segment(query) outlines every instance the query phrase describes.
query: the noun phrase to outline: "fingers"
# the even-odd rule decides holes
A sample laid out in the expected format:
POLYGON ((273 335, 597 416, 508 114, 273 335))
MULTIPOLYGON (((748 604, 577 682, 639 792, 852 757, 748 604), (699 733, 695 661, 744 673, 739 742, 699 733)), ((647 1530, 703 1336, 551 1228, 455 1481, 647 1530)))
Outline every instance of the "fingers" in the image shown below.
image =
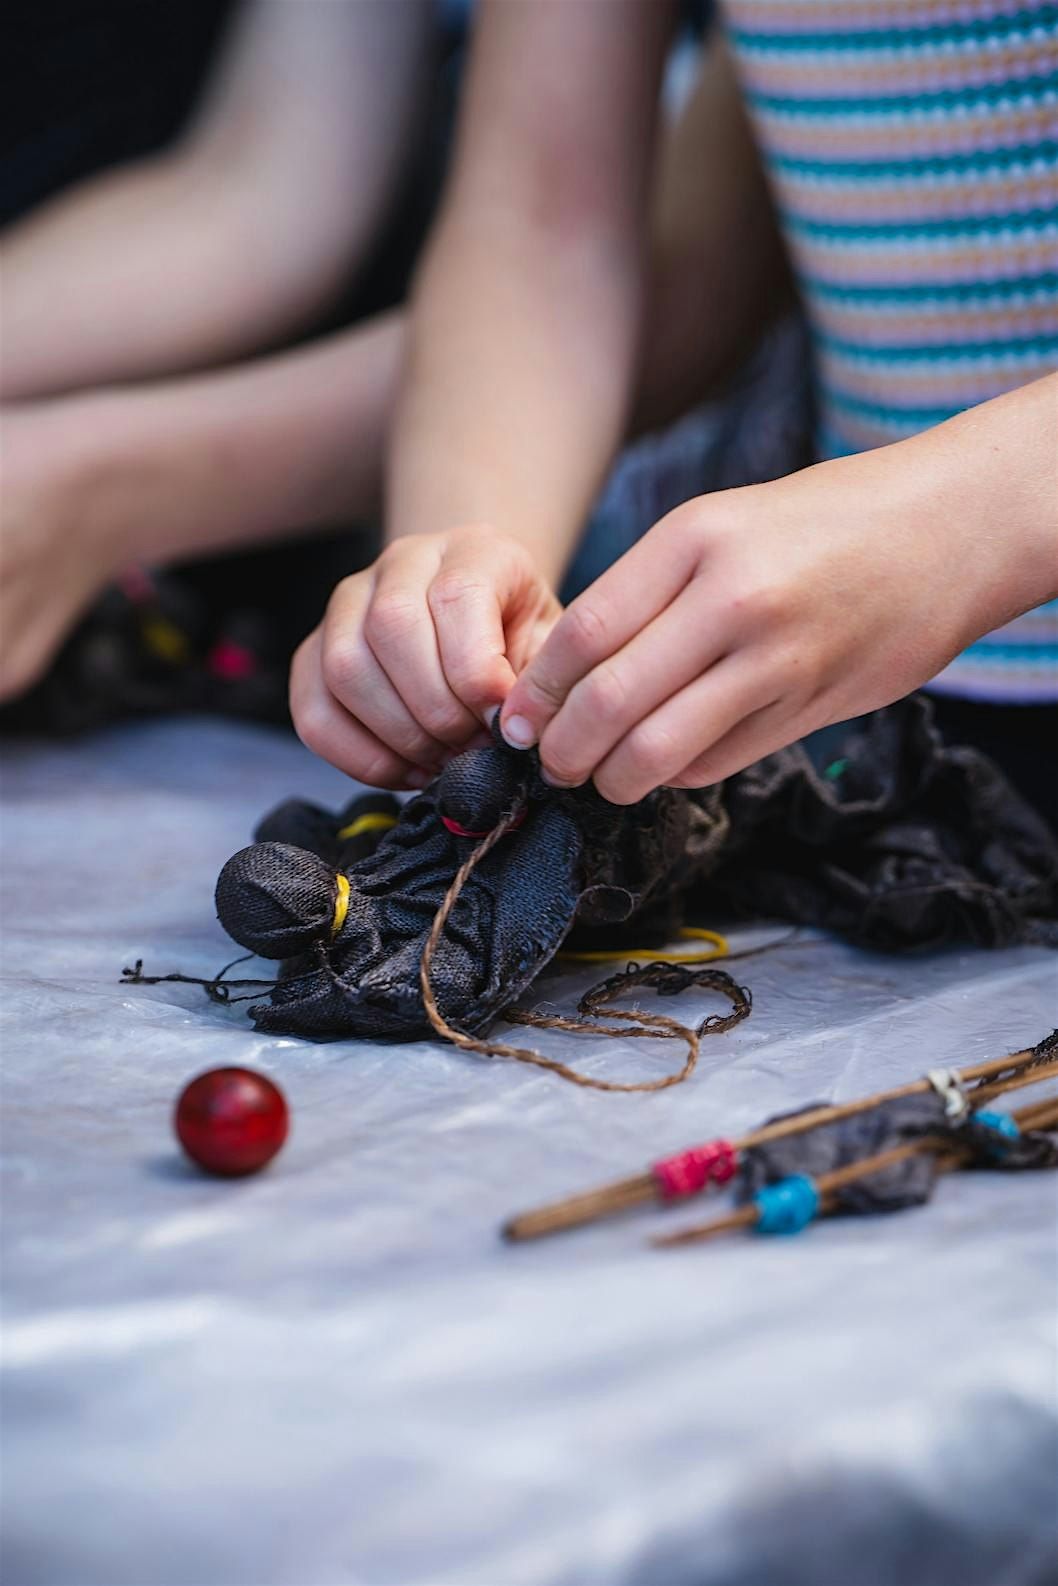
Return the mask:
POLYGON ((542 647, 561 615, 562 609, 557 599, 548 591, 545 600, 524 613, 516 614, 507 626, 508 658, 516 676, 529 663, 542 647))
POLYGON ((431 773, 404 760, 351 715, 332 695, 324 680, 321 662, 321 634, 318 628, 299 648, 291 668, 290 709, 298 735, 308 748, 356 779, 370 786, 399 789, 425 786, 430 779, 431 773))
POLYGON ((541 761, 546 777, 560 786, 576 786, 588 781, 601 762, 642 719, 701 674, 718 659, 721 649, 718 620, 710 619, 699 580, 693 580, 654 622, 574 685, 560 709, 545 728, 540 740, 541 761))
POLYGON ((439 770, 448 754, 446 745, 428 733, 408 709, 367 644, 364 629, 364 614, 370 603, 371 581, 361 576, 345 581, 335 589, 322 625, 319 658, 323 681, 331 695, 351 716, 402 759, 417 766, 439 770))
POLYGON ((323 624, 301 649, 292 670, 291 706, 298 731, 306 743, 351 774, 380 786, 422 786, 422 772, 436 772, 451 754, 474 740, 515 681, 508 646, 516 658, 527 659, 558 615, 558 603, 524 547, 484 530, 467 529, 395 541, 370 570, 342 581, 332 596, 323 624))
POLYGON ((527 570, 507 542, 498 542, 489 534, 469 559, 464 546, 457 555, 447 552, 427 594, 435 628, 441 664, 447 683, 459 700, 480 721, 505 698, 516 678, 506 652, 505 612, 519 600, 527 570))
POLYGON ((770 689, 757 666, 743 656, 730 656, 723 659, 640 721, 604 760, 595 772, 594 783, 603 797, 616 804, 631 804, 661 785, 703 785, 714 778, 708 773, 701 783, 682 780, 686 769, 695 766, 711 768, 710 751, 749 717, 768 708, 778 700, 779 688, 770 689))
POLYGON ((720 738, 669 781, 669 785, 690 788, 704 787, 725 779, 827 724, 827 713, 805 716, 789 708, 786 701, 780 700, 753 713, 720 738))
POLYGON ((547 725, 560 710, 572 688, 602 662, 615 654, 672 602, 691 577, 696 559, 693 538, 671 532, 665 519, 570 605, 537 655, 512 687, 502 711, 501 726, 508 741, 520 748, 539 742, 547 725))
POLYGON ((432 543, 419 544, 409 540, 399 556, 381 559, 377 565, 373 592, 363 622, 363 634, 368 646, 409 713, 431 737, 448 746, 461 747, 479 727, 480 721, 455 694, 446 677, 427 593, 440 567, 440 554, 432 543))

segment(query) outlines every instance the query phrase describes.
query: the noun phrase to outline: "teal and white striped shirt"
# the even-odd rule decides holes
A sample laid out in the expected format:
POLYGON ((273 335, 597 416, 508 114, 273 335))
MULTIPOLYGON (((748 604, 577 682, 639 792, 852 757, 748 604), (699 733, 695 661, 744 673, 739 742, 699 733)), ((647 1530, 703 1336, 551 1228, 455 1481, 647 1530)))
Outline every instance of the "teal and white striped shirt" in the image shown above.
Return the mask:
MULTIPOLYGON (((806 306, 816 353, 820 456, 835 457, 896 441, 1058 368, 1058 5, 975 0, 724 0, 730 40, 806 306)), ((931 688, 972 698, 1024 702, 1058 699, 1058 600, 1034 611, 974 644, 933 681, 931 688)))

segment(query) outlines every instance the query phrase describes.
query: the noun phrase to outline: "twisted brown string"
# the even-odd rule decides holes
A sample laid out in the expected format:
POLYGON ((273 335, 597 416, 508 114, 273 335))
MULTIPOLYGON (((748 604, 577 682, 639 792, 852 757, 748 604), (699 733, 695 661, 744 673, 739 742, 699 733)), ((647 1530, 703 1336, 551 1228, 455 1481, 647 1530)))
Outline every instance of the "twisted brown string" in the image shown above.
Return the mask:
MULTIPOLYGON (((518 805, 478 844, 457 871, 432 924, 420 966, 420 983, 425 1012, 434 1031, 462 1049, 490 1057, 505 1057, 551 1071, 579 1086, 611 1092, 654 1092, 679 1084, 692 1073, 698 1060, 700 1035, 727 1029, 750 1013, 750 995, 722 971, 700 971, 691 977, 685 969, 679 984, 694 982, 722 992, 731 999, 733 1013, 709 1018, 697 1031, 664 1014, 649 1014, 636 1010, 606 1010, 602 1017, 636 1027, 620 1029, 585 1016, 601 1011, 600 1005, 635 984, 658 984, 657 965, 636 966, 594 987, 581 1001, 578 1018, 541 1014, 510 1007, 501 1016, 510 1023, 582 1034, 683 1040, 688 1052, 682 1068, 658 1080, 622 1083, 593 1078, 530 1048, 474 1037, 451 1026, 439 1010, 430 977, 433 959, 451 913, 470 875, 502 838, 518 824, 525 810, 518 805)), ((662 985, 669 990, 679 989, 670 971, 662 985)))

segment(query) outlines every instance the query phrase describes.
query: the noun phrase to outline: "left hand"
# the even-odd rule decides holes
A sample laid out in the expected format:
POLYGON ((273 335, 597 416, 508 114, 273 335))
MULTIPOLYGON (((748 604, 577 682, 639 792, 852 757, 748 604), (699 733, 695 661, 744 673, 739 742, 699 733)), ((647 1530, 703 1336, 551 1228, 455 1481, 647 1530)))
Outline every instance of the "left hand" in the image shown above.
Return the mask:
POLYGON ((0 703, 19 694, 40 678, 79 616, 133 553, 123 542, 118 514, 111 509, 103 403, 87 398, 71 398, 4 409, 0 428, 0 703))
POLYGON ((716 782, 818 728, 884 706, 932 678, 964 647, 1008 615, 993 610, 1012 547, 958 481, 946 450, 939 455, 916 440, 816 466, 778 481, 692 499, 668 515, 570 606, 503 703, 502 727, 511 744, 538 743, 545 775, 559 786, 594 781, 601 795, 618 804, 633 803, 660 785, 698 787, 716 782))

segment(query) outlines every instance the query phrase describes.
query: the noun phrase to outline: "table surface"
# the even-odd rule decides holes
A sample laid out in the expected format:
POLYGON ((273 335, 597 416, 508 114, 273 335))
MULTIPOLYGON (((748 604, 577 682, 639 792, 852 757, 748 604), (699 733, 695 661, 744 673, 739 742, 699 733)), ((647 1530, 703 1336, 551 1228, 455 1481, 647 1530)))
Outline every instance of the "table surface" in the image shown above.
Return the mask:
MULTIPOLYGON (((1058 1020, 1055 957, 1038 948, 886 959, 823 940, 744 963, 755 1012, 739 1029, 707 1040, 693 1080, 664 1094, 623 1096, 580 1090, 547 1073, 426 1042, 392 1046, 259 1037, 240 1008, 216 1008, 196 987, 119 985, 120 968, 143 956, 148 971, 208 974, 233 955, 211 907, 214 876, 270 804, 295 793, 338 806, 349 784, 284 736, 264 729, 196 720, 117 729, 71 745, 7 747, 2 806, 4 920, 4 1495, 7 1586, 660 1586, 1040 1586, 1056 1576, 1058 1208, 1050 1175, 965 1174, 943 1180, 930 1207, 885 1218, 825 1222, 794 1241, 745 1238, 660 1254, 645 1239, 707 1209, 651 1213, 533 1246, 504 1247, 497 1226, 510 1212, 636 1169, 659 1155, 816 1099, 840 1099, 1034 1043, 1058 1020), (171 1139, 170 1107, 189 1076, 221 1064, 250 1064, 279 1081, 292 1107, 292 1139, 266 1174, 236 1183, 210 1180, 183 1164, 171 1139)), ((611 1078, 662 1073, 673 1048, 545 1035, 540 1044, 611 1078)), ((547 976, 533 996, 567 1009, 596 972, 547 976)), ((684 1018, 713 1011, 713 998, 693 992, 679 1006, 684 1018)), ((739 947, 773 935, 764 927, 737 932, 739 947)))

